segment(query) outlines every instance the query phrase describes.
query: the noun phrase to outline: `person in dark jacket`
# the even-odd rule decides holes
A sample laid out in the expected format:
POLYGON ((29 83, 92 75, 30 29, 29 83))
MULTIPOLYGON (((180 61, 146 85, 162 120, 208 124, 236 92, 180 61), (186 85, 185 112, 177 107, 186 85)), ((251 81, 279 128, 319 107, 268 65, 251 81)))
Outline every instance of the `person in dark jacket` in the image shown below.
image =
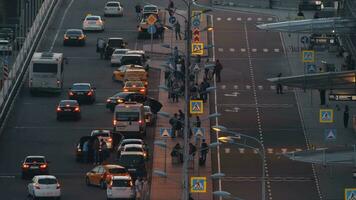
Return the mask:
POLYGON ((343 116, 344 126, 346 129, 348 127, 349 117, 349 109, 348 105, 345 105, 345 108, 343 116))
POLYGON ((200 155, 200 161, 202 162, 201 165, 205 165, 206 159, 207 154, 209 149, 208 145, 205 140, 206 139, 203 139, 201 144, 200 151, 201 152, 200 155))

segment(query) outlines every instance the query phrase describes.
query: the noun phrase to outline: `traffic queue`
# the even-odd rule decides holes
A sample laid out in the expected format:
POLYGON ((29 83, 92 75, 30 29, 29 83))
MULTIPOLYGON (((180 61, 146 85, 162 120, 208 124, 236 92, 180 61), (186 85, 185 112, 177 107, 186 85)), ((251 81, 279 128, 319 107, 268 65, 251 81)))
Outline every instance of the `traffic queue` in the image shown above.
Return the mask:
MULTIPOLYGON (((154 125, 157 113, 163 105, 156 100, 148 96, 149 58, 143 50, 130 50, 123 38, 114 36, 107 39, 97 38, 96 52, 100 53, 100 58, 110 60, 111 67, 116 67, 111 75, 113 81, 122 83, 122 89, 106 100, 106 108, 112 112, 112 129, 94 129, 89 134, 78 139, 74 150, 75 160, 81 163, 95 165, 92 169, 82 176, 88 186, 96 186, 107 190, 107 199, 121 198, 130 199, 136 199, 137 193, 134 182, 147 177, 147 162, 150 158, 149 148, 145 141, 148 126, 154 125)), ((38 95, 44 92, 52 92, 59 93, 63 90, 64 66, 68 62, 62 53, 44 52, 35 52, 29 66, 29 87, 32 95, 38 95)), ((34 199, 42 197, 54 197, 59 199, 61 195, 61 187, 60 182, 55 176, 51 175, 50 163, 45 156, 37 155, 28 155, 21 163, 22 179, 32 178, 32 182, 28 184, 28 192, 34 199)), ((96 100, 96 87, 87 82, 78 82, 72 84, 67 93, 67 99, 60 100, 55 109, 57 122, 65 120, 84 120, 81 115, 81 104, 94 104, 96 100)), ((72 28, 65 31, 63 38, 63 46, 85 46, 87 38, 86 31, 97 31, 101 32, 105 30, 105 20, 99 15, 88 15, 83 19, 82 28, 72 28)), ((105 4, 104 11, 104 16, 124 16, 124 11, 119 1, 110 1, 105 4)))

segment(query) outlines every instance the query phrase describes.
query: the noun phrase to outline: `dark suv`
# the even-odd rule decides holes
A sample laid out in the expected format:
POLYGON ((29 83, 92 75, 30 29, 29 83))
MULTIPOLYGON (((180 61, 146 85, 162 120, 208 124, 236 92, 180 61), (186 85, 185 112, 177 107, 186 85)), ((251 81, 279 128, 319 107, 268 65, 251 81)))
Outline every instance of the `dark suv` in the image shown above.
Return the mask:
POLYGON ((123 41, 125 40, 122 38, 109 38, 107 42, 107 44, 105 48, 105 59, 109 59, 113 53, 115 49, 125 49, 127 45, 127 43, 123 41))
POLYGON ((135 179, 138 177, 146 177, 147 175, 145 159, 144 154, 141 152, 121 152, 120 156, 118 160, 118 164, 126 168, 130 174, 133 179, 135 179))
POLYGON ((21 176, 23 179, 26 178, 32 178, 32 176, 37 175, 44 175, 48 174, 48 163, 45 158, 44 156, 27 156, 22 162, 21 169, 22 171, 21 176))

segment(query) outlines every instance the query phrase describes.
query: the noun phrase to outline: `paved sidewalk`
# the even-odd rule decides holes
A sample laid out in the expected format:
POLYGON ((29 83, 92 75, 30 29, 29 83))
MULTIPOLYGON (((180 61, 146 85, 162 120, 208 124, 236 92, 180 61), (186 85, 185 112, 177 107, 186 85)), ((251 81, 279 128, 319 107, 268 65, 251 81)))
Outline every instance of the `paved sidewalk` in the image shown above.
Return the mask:
MULTIPOLYGON (((150 197, 151 200, 179 200, 182 196, 182 183, 183 179, 182 172, 182 163, 173 164, 170 154, 175 144, 178 142, 183 146, 183 139, 179 137, 175 138, 162 138, 160 135, 160 128, 171 128, 171 126, 168 119, 161 116, 158 116, 155 135, 155 141, 159 141, 164 140, 167 144, 168 148, 163 148, 158 146, 154 146, 153 159, 153 165, 152 169, 155 170, 166 171, 167 177, 165 178, 152 174, 150 197)), ((212 180, 208 177, 212 174, 210 150, 208 154, 205 166, 199 166, 198 163, 200 145, 196 145, 197 149, 194 164, 194 169, 189 169, 189 176, 203 176, 207 177, 207 193, 200 193, 192 194, 192 197, 196 200, 208 200, 212 199, 212 180)), ((176 40, 174 35, 168 29, 165 34, 164 41, 160 43, 155 42, 152 53, 167 54, 167 61, 171 50, 161 46, 161 44, 168 44, 172 43, 172 47, 177 46, 179 50, 185 51, 185 40, 176 40)), ((164 91, 159 91, 159 100, 163 105, 162 110, 161 111, 169 113, 173 116, 174 113, 178 113, 178 109, 182 109, 185 113, 183 102, 184 104, 184 98, 179 98, 179 103, 172 103, 168 98, 168 92, 164 91)), ((205 129, 206 142, 210 144, 210 124, 209 120, 202 121, 201 127, 205 129)), ((209 114, 209 104, 204 104, 204 115, 200 116, 201 120, 209 114)), ((150 66, 160 66, 167 63, 164 61, 152 61, 150 66)), ((164 86, 164 68, 161 68, 161 76, 160 84, 164 86)), ((184 22, 181 17, 177 17, 181 25, 181 30, 184 31, 184 22)), ((144 45, 144 50, 150 53, 150 44, 144 45)), ((192 125, 195 121, 195 115, 190 120, 192 125)), ((202 34, 203 41, 206 41, 206 34, 202 34)), ((194 136, 190 141, 195 144, 194 136)))
MULTIPOLYGON (((308 90, 305 92, 300 89, 294 89, 296 97, 299 106, 301 119, 305 130, 306 138, 309 148, 320 147, 329 147, 333 148, 338 147, 340 148, 356 144, 356 135, 352 128, 352 116, 356 114, 356 105, 352 102, 327 102, 327 106, 320 106, 319 92, 315 90, 308 90), (319 112, 320 108, 330 108, 334 110, 334 119, 336 121, 332 124, 323 124, 319 123, 319 112), (334 141, 326 141, 324 132, 326 128, 335 128, 337 131, 337 139, 334 141), (350 106, 350 119, 348 128, 344 128, 343 123, 343 113, 345 105, 350 106)), ((319 180, 322 199, 329 200, 339 200, 344 199, 344 188, 353 188, 355 184, 352 178, 352 166, 338 166, 330 167, 316 166, 315 171, 319 180)), ((281 37, 284 43, 286 53, 288 60, 287 66, 289 73, 282 76, 299 75, 304 74, 304 68, 301 59, 301 52, 294 50, 303 46, 299 43, 302 34, 292 34, 282 33, 281 37)), ((226 8, 237 11, 260 13, 273 15, 278 17, 279 21, 284 21, 292 19, 296 16, 296 11, 291 11, 272 9, 242 8, 217 6, 215 8, 226 8)), ((341 66, 344 58, 336 56, 337 52, 320 51, 316 53, 316 66, 320 68, 322 60, 335 65, 337 71, 342 71, 341 66)), ((303 11, 306 18, 312 18, 314 11, 303 11)))

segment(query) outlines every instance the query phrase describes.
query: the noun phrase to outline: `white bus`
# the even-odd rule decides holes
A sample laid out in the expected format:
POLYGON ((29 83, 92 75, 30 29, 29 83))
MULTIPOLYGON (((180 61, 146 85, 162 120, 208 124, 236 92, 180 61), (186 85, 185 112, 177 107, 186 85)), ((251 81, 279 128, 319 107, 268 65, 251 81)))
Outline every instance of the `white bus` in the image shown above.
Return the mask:
POLYGON ((61 92, 63 86, 63 82, 64 58, 62 53, 40 52, 35 52, 32 58, 29 69, 29 86, 31 93, 36 91, 53 92, 61 92))

